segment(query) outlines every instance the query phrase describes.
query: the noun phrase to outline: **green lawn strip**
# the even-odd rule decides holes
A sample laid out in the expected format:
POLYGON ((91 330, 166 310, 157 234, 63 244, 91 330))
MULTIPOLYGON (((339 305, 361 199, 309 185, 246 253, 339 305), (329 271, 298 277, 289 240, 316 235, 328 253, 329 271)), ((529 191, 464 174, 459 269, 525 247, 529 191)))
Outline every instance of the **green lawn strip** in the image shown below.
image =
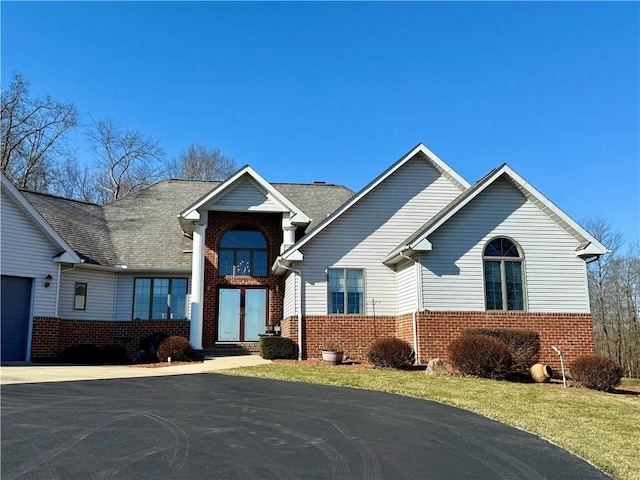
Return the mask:
POLYGON ((587 460, 615 478, 623 480, 640 480, 640 397, 632 395, 610 394, 579 388, 563 388, 557 385, 529 384, 445 376, 428 376, 421 372, 386 370, 338 368, 315 365, 272 364, 253 367, 234 368, 219 373, 360 388, 381 391, 430 400, 466 409, 543 437, 587 460))

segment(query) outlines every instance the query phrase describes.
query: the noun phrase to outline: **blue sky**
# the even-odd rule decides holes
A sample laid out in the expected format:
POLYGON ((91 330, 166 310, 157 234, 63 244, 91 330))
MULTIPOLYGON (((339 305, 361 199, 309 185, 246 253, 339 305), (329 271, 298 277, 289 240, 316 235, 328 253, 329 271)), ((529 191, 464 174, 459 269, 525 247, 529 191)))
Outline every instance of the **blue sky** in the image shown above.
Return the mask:
MULTIPOLYGON (((269 181, 311 182, 319 179, 359 189, 421 141, 471 183, 505 161, 576 220, 598 216, 607 218, 631 242, 638 241, 640 228, 640 108, 639 104, 640 4, 599 2, 463 2, 351 3, 331 2, 233 3, 211 2, 1 2, 1 62, 3 87, 11 71, 20 70, 31 83, 32 92, 75 102, 86 122, 107 116, 160 139, 169 158, 196 142, 219 149, 241 165, 250 164, 269 181)), ((89 155, 79 143, 77 157, 89 160, 89 155)))

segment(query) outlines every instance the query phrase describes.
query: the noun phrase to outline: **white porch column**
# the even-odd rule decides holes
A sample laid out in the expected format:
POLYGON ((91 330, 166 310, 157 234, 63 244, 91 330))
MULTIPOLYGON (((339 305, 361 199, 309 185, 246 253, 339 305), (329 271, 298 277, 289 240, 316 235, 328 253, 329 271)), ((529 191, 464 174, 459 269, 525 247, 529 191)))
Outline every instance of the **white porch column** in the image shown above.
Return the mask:
POLYGON ((281 253, 287 249, 295 243, 295 236, 296 226, 291 223, 290 216, 290 212, 283 212, 282 215, 283 242, 280 251, 281 253))
POLYGON ((204 282, 204 254, 206 225, 194 224, 193 239, 192 272, 191 304, 190 335, 190 342, 195 350, 202 350, 203 316, 204 282))

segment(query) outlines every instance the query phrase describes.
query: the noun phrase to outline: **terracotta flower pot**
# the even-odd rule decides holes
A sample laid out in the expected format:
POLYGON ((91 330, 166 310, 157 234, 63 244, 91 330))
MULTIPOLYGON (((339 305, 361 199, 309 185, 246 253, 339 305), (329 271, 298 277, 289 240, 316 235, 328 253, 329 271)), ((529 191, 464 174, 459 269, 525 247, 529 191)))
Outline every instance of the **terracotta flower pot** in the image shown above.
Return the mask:
POLYGON ((530 372, 532 377, 536 382, 541 383, 548 383, 553 375, 553 369, 548 365, 537 363, 530 368, 530 372))
POLYGON ((325 363, 331 365, 337 365, 342 363, 343 357, 343 351, 322 350, 322 358, 325 363))

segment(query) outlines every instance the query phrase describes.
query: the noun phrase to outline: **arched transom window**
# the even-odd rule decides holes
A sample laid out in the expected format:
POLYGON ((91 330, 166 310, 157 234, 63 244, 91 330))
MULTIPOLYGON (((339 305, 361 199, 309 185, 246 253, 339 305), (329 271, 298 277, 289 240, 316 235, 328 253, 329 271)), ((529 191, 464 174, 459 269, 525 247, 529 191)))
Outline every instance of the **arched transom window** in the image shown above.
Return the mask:
POLYGON ((496 238, 488 243, 485 248, 483 257, 484 263, 486 310, 525 310, 523 270, 523 262, 524 258, 521 251, 514 242, 506 238, 496 238))
POLYGON ((219 257, 219 275, 251 276, 258 277, 267 276, 267 243, 262 233, 258 231, 249 229, 234 229, 226 232, 221 239, 219 257))

